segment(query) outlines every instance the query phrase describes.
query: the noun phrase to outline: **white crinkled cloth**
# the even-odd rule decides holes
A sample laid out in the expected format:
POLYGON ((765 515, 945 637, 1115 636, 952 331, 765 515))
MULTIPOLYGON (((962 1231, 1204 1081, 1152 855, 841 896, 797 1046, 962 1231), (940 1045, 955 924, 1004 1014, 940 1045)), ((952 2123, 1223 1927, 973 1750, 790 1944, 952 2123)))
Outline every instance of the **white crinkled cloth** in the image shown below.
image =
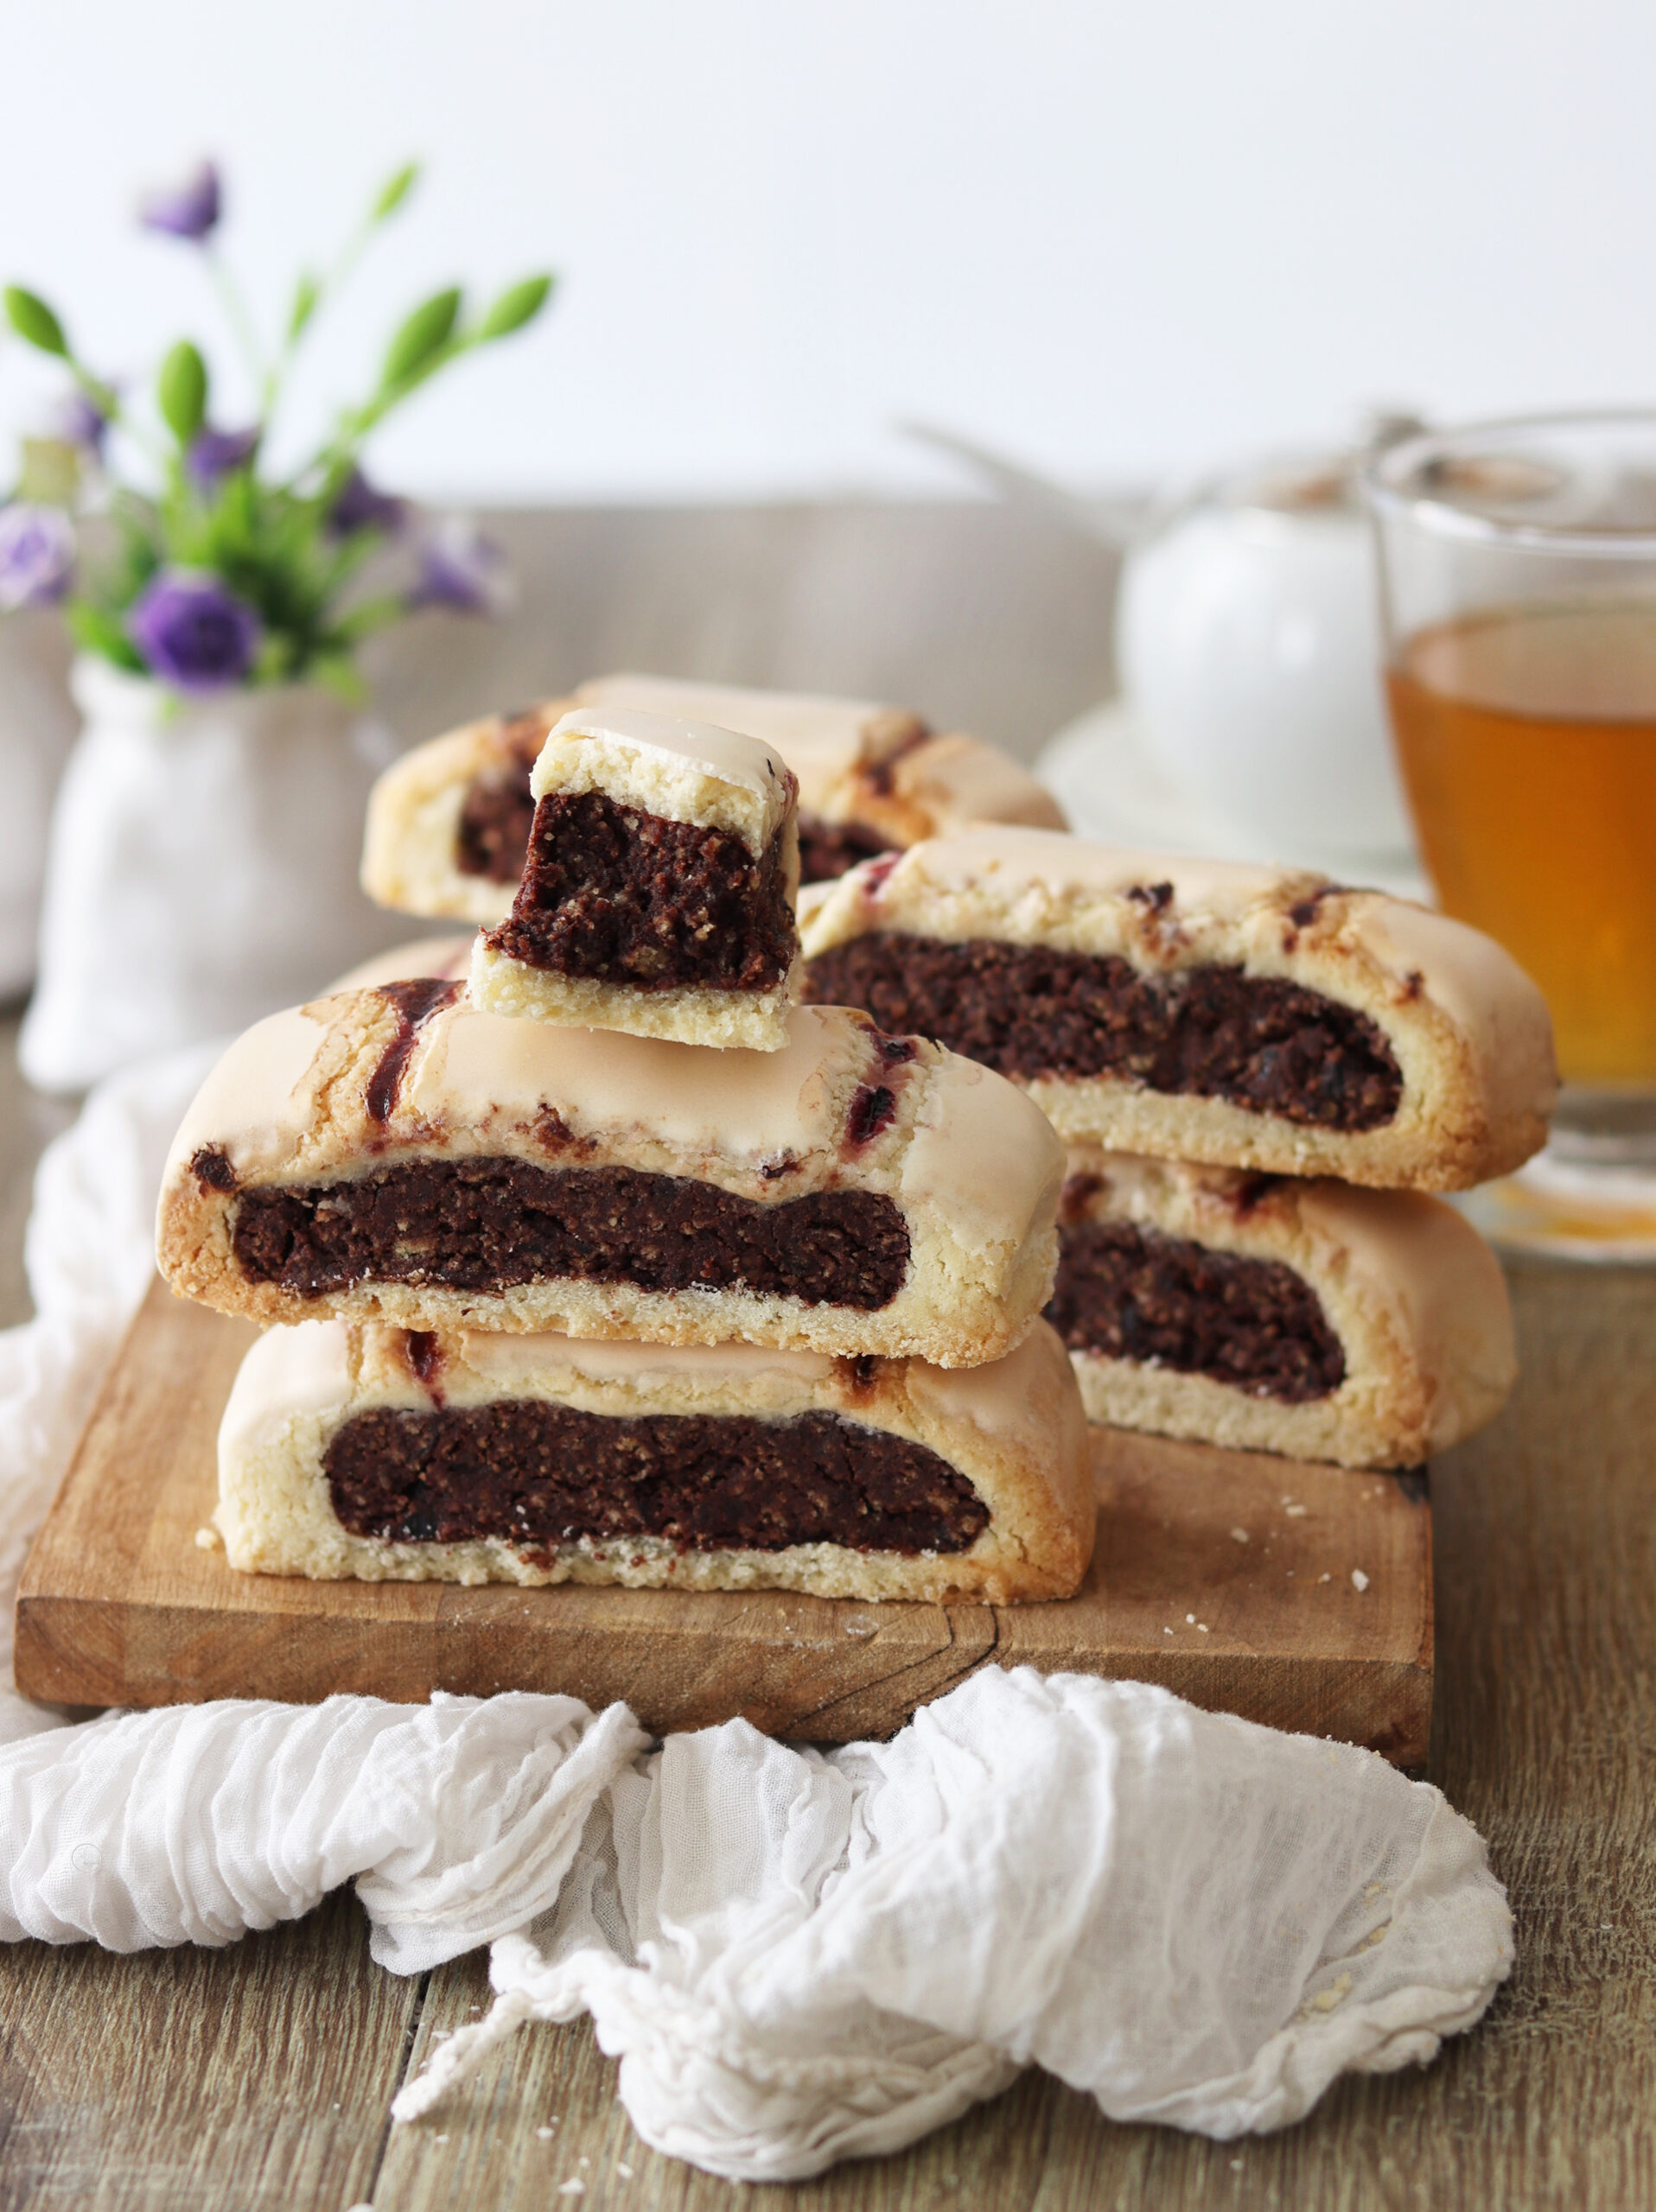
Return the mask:
MULTIPOLYGON (((497 2003, 483 2023, 459 2031, 397 2101, 399 2119, 417 2118, 521 2020, 592 2015, 634 2124, 649 2144, 735 2179, 799 2178, 845 2157, 896 2150, 1039 2063, 1121 2118, 1159 2120, 1226 2138, 1300 2119, 1338 2073, 1422 2062, 1479 2017, 1512 1964, 1511 1915, 1475 1833, 1440 1796, 1365 1752, 1200 1712, 1153 1687, 986 1669, 922 1712, 894 1741, 820 1753, 773 1743, 740 1721, 650 1746, 628 1712, 548 1695, 436 1700, 422 1709, 341 1697, 315 1709, 242 1701, 106 1718, 73 1727, 11 1699, 0 1755, 0 1935, 113 1947, 220 1942, 306 1912, 334 1887, 354 1879, 383 1965, 412 1973, 489 1942, 497 2003)), ((115 1078, 42 1162, 29 1257, 41 1319, 0 1338, 0 1497, 6 1505, 6 1593, 117 1332, 148 1280, 149 1206, 163 1148, 202 1063, 194 1054, 115 1078)))

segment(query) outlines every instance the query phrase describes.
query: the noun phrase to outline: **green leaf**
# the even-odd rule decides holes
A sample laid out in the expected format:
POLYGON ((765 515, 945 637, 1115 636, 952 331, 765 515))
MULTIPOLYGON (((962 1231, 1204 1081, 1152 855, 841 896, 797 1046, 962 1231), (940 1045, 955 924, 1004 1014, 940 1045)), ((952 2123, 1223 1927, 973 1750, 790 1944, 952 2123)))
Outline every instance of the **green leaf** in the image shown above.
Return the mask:
POLYGON ((392 391, 411 383, 435 366, 452 335, 460 308, 461 296, 459 288, 450 288, 429 298, 409 315, 392 340, 386 354, 381 377, 381 391, 392 391))
POLYGON ((491 305, 476 332, 477 340, 486 342, 504 337, 525 327, 538 315, 551 295, 555 279, 548 273, 525 279, 509 287, 491 305))
POLYGON ((6 316, 16 334, 41 352, 67 359, 69 351, 67 338, 58 317, 48 305, 37 296, 18 286, 7 286, 3 294, 6 316))
POLYGON ((400 207, 418 179, 421 166, 417 162, 410 162, 392 175, 382 188, 373 204, 369 218, 373 222, 384 221, 400 207))
POLYGON ((296 343, 305 329, 315 308, 321 289, 319 280, 309 272, 302 272, 296 282, 288 323, 287 340, 290 345, 296 343))
POLYGON ((201 427, 207 413, 207 372, 201 353, 190 341, 182 339, 173 346, 162 362, 157 378, 157 402, 163 419, 181 447, 187 446, 201 427))

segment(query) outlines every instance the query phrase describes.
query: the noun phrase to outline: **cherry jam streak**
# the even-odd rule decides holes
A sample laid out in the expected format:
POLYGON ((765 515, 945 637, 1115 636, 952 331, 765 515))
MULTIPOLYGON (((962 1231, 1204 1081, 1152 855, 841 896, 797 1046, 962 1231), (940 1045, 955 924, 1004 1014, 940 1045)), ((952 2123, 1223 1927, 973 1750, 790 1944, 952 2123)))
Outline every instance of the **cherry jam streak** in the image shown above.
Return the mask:
POLYGON ((446 1402, 441 1379, 444 1362, 442 1343, 433 1332, 410 1331, 405 1332, 404 1349, 410 1370, 424 1388, 435 1406, 441 1408, 446 1402))
POLYGON ((904 1078, 901 1071, 917 1058, 918 1041, 910 1038, 885 1036, 876 1032, 874 1042, 878 1062, 882 1069, 894 1071, 889 1083, 870 1080, 862 1084, 853 1096, 847 1121, 846 1144, 854 1149, 867 1145, 892 1123, 897 1111, 897 1093, 904 1078))
POLYGON ((367 1084, 365 1103, 370 1120, 384 1126, 395 1108, 401 1084, 420 1027, 436 1013, 457 1000, 464 986, 461 982, 434 978, 417 978, 376 986, 379 995, 395 1008, 398 1020, 398 1032, 382 1056, 367 1084))

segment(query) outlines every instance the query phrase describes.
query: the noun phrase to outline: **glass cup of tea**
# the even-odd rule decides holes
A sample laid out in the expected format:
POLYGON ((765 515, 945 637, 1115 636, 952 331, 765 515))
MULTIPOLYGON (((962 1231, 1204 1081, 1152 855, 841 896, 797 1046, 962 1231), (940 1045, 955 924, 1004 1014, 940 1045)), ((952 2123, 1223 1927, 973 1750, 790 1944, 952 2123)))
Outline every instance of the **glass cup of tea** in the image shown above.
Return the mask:
POLYGON ((1656 411, 1605 411, 1518 419, 1410 437, 1379 454, 1364 483, 1378 540, 1390 717, 1406 794, 1430 879, 1443 910, 1498 938, 1539 984, 1552 1014, 1564 1087, 1551 1143, 1521 1174, 1481 1192, 1469 1209, 1497 1241, 1608 1259, 1656 1259, 1656 411))

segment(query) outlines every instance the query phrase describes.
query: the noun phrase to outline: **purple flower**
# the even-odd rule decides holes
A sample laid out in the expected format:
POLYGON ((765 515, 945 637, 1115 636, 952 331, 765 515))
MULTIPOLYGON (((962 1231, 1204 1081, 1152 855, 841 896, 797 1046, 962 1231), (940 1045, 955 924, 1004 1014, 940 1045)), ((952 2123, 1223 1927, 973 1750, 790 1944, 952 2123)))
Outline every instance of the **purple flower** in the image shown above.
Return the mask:
POLYGON ((16 501, 0 508, 0 613, 50 605, 64 597, 73 576, 76 548, 73 525, 61 508, 16 501))
POLYGON ((368 527, 395 534, 401 530, 406 516, 406 502, 373 488, 359 467, 353 464, 327 517, 327 526, 331 535, 342 537, 368 527))
POLYGON ((260 439, 260 429, 256 426, 239 431, 221 431, 205 427, 195 433, 186 453, 185 467, 194 486, 204 498, 210 498, 227 474, 247 465, 256 451, 260 439))
POLYGON ((174 569, 158 572, 132 607, 128 623, 129 634, 154 674, 185 692, 204 692, 240 683, 248 673, 259 642, 262 628, 257 613, 213 575, 174 569))
POLYGON ((516 600, 516 586, 502 550, 485 537, 468 517, 447 515, 425 532, 417 549, 420 575, 406 602, 411 611, 425 607, 444 607, 455 611, 497 616, 510 611, 516 600))
POLYGON ((83 392, 76 388, 60 397, 49 411, 49 434, 68 445, 101 459, 110 418, 83 392))
POLYGON ((145 194, 139 205, 139 220, 145 228, 197 244, 206 238, 218 225, 221 212, 221 189, 219 172, 214 162, 204 160, 180 186, 145 194))

